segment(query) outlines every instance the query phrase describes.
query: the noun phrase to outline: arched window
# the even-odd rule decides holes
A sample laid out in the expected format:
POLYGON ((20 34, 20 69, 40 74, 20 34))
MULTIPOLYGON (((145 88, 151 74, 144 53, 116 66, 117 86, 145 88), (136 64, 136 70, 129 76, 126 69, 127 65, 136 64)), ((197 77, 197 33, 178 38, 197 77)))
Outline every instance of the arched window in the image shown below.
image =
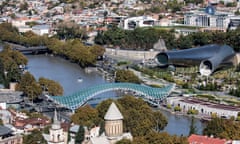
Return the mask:
POLYGON ((58 141, 60 141, 60 135, 59 133, 57 137, 58 141))

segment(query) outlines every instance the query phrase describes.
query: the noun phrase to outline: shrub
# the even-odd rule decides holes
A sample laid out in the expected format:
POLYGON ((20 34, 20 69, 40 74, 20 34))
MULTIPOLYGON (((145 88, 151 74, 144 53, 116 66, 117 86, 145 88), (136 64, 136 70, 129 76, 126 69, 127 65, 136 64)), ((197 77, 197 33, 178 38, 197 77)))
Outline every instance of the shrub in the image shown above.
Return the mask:
POLYGON ((168 103, 166 107, 168 108, 166 109, 171 109, 173 107, 169 104, 168 103))
POLYGON ((181 111, 181 107, 179 106, 175 106, 174 109, 175 113, 177 111, 181 111))
POLYGON ((196 115, 199 113, 198 110, 193 109, 189 109, 187 112, 187 114, 191 114, 196 115))

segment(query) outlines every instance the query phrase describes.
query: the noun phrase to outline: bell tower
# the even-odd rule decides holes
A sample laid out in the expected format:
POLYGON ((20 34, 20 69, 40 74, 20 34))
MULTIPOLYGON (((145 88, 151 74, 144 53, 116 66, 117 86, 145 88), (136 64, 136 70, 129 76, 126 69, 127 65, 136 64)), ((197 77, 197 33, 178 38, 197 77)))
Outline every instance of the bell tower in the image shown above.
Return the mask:
POLYGON ((61 127, 60 121, 59 123, 57 116, 57 112, 55 108, 54 115, 54 117, 52 126, 49 131, 50 133, 50 138, 48 142, 48 144, 64 144, 64 136, 63 129, 61 127))

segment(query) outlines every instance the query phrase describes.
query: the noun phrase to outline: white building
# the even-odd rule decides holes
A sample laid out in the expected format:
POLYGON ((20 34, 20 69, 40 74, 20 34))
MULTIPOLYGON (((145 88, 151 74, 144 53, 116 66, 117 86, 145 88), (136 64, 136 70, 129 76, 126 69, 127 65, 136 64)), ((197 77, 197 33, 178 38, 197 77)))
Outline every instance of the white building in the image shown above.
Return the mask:
POLYGON ((240 17, 239 16, 235 16, 230 18, 229 28, 230 30, 234 30, 237 29, 238 26, 240 26, 240 17))
POLYGON ((18 27, 19 32, 24 33, 32 30, 32 28, 26 25, 27 26, 22 26, 18 27))
POLYGON ((45 34, 49 34, 50 32, 50 26, 48 25, 37 25, 32 27, 32 31, 36 34, 41 36, 45 34))
MULTIPOLYGON (((105 122, 105 134, 104 134, 100 136, 91 137, 88 143, 86 144, 113 144, 123 139, 128 139, 132 140, 132 136, 131 133, 124 133, 123 130, 123 117, 121 113, 117 107, 115 103, 112 103, 109 108, 104 118, 105 122)), ((100 129, 96 130, 99 131, 99 130, 100 129)), ((96 133, 95 131, 94 133, 96 133)))
POLYGON ((207 2, 212 4, 216 4, 222 2, 225 4, 230 3, 232 3, 236 1, 237 0, 208 0, 207 2))
POLYGON ((18 27, 16 28, 21 27, 27 26, 26 25, 26 23, 31 22, 35 22, 39 20, 41 18, 37 17, 21 17, 19 18, 13 19, 11 22, 13 26, 18 27))
POLYGON ((137 27, 149 27, 153 26, 156 20, 156 19, 151 18, 153 17, 145 16, 141 16, 137 17, 133 17, 129 18, 123 20, 123 29, 135 29, 137 27))
POLYGON ((196 110, 202 115, 206 115, 210 116, 213 114, 215 114, 219 117, 224 117, 229 118, 233 117, 237 118, 239 111, 240 113, 240 108, 238 107, 221 104, 212 103, 196 99, 192 98, 180 97, 170 97, 168 98, 167 99, 167 103, 174 107, 177 106, 179 106, 183 112, 187 112, 189 110, 196 110))
POLYGON ((225 12, 217 12, 213 6, 209 6, 204 10, 192 11, 185 13, 184 18, 184 24, 190 26, 194 26, 208 28, 213 28, 221 30, 226 30, 229 26, 231 19, 235 19, 233 20, 239 19, 240 21, 240 17, 234 16, 234 14, 233 13, 225 12))
POLYGON ((57 117, 57 113, 55 109, 53 123, 51 128, 49 130, 49 134, 43 134, 44 138, 48 143, 49 144, 67 144, 67 132, 66 134, 61 126, 61 124, 57 117))

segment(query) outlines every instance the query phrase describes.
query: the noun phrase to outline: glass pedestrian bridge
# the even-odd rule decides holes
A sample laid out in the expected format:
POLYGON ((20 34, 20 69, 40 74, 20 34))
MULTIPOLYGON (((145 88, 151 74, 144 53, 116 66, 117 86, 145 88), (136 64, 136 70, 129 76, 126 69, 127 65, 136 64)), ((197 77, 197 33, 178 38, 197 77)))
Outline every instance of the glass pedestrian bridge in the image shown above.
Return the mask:
POLYGON ((66 108, 73 110, 73 111, 79 107, 82 106, 95 96, 105 92, 116 90, 120 90, 129 91, 135 92, 136 95, 141 97, 145 100, 149 101, 151 103, 159 104, 157 103, 162 100, 168 96, 172 91, 175 87, 175 84, 170 84, 164 87, 160 88, 154 88, 149 86, 137 84, 129 83, 106 83, 108 84, 103 84, 87 88, 84 89, 70 95, 62 96, 48 96, 48 98, 52 100, 56 103, 66 108))

